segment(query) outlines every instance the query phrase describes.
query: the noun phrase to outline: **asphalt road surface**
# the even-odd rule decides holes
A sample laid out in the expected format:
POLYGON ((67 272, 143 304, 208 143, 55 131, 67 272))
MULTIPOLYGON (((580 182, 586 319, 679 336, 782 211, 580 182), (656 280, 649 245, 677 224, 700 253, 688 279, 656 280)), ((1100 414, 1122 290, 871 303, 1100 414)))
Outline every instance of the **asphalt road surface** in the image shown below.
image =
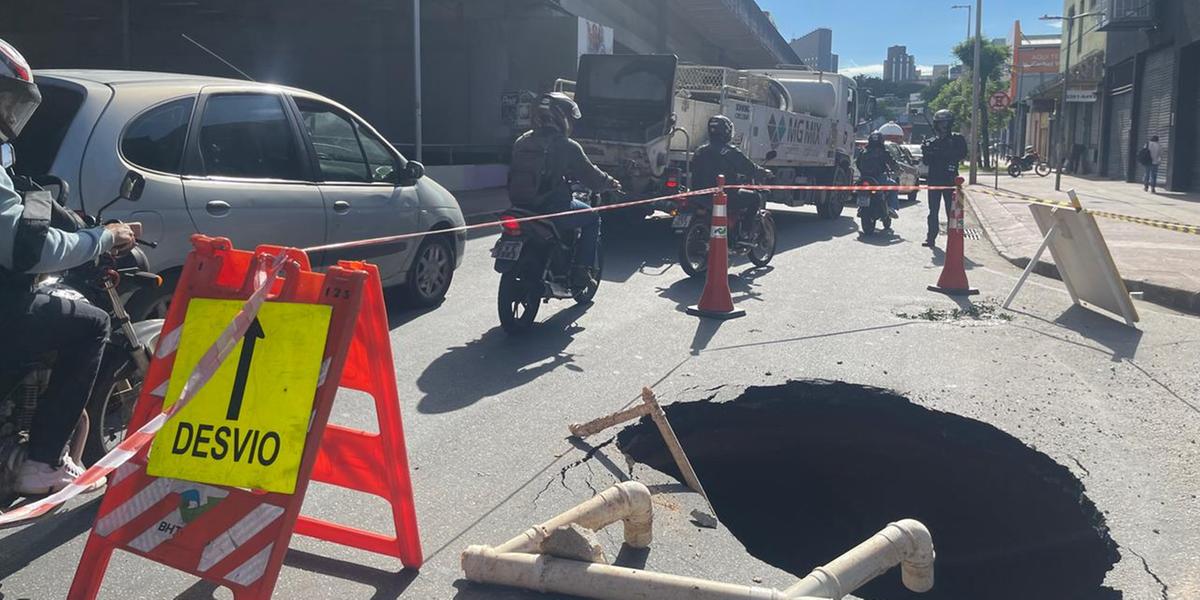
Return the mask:
MULTIPOLYGON (((629 472, 613 445, 584 462, 589 446, 569 443, 565 426, 617 410, 632 400, 643 385, 653 385, 664 402, 699 400, 711 389, 776 384, 799 378, 824 378, 889 388, 920 404, 991 423, 1071 469, 1105 516, 1122 555, 1105 582, 1129 600, 1200 597, 1200 444, 1200 353, 1200 320, 1139 302, 1142 321, 1137 330, 1073 305, 1059 282, 1035 276, 1015 304, 1010 319, 910 319, 928 310, 949 311, 966 304, 925 290, 939 275, 943 254, 920 246, 925 224, 923 204, 904 206, 894 234, 860 239, 850 208, 838 220, 822 221, 808 208, 775 210, 780 236, 778 255, 769 268, 754 272, 735 261, 731 288, 746 317, 723 323, 697 320, 682 311, 700 295, 701 283, 687 279, 675 262, 676 242, 663 221, 625 230, 607 237, 607 270, 594 306, 555 301, 543 307, 540 326, 526 339, 510 339, 499 329, 495 305, 498 277, 487 254, 495 236, 472 239, 447 301, 433 312, 393 311, 392 334, 426 564, 419 574, 400 572, 395 561, 296 537, 276 589, 278 598, 541 598, 463 582, 458 554, 470 544, 495 544, 587 498, 629 472)), ((0 533, 0 599, 63 598, 71 581, 95 507, 95 502, 73 502, 70 512, 26 528, 0 533)), ((732 535, 681 526, 668 514, 645 561, 648 568, 786 588, 794 578, 747 557, 732 535)), ((110 566, 101 598, 228 598, 230 593, 119 552, 110 566)), ((384 504, 377 500, 314 485, 304 512, 365 527, 389 522, 384 504)), ((982 293, 973 302, 996 304, 1003 298, 1019 274, 982 239, 967 241, 968 275, 982 293)), ((335 422, 374 429, 369 401, 348 395, 338 403, 335 422)), ((660 505, 695 501, 660 484, 660 505)), ((656 474, 640 467, 633 476, 648 481, 656 474)))

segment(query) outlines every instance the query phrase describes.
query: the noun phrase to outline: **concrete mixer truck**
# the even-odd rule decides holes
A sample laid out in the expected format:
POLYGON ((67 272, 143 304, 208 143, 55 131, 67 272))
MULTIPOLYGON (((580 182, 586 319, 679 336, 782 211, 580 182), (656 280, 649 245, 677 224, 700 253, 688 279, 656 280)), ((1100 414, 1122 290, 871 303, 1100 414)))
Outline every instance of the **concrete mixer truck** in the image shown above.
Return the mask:
MULTIPOLYGON (((619 179, 632 198, 650 198, 673 193, 688 185, 690 158, 695 149, 707 141, 706 124, 711 115, 724 114, 736 124, 734 141, 751 159, 776 173, 776 184, 851 185, 855 125, 867 111, 852 78, 798 67, 750 70, 682 64, 672 55, 583 55, 580 62, 574 94, 583 114, 573 135, 596 164, 619 179)), ((799 190, 774 192, 769 200, 793 206, 812 204, 823 218, 840 216, 849 192, 799 190)), ((655 207, 636 207, 622 216, 645 217, 656 208, 669 211, 673 203, 667 202, 655 207)))

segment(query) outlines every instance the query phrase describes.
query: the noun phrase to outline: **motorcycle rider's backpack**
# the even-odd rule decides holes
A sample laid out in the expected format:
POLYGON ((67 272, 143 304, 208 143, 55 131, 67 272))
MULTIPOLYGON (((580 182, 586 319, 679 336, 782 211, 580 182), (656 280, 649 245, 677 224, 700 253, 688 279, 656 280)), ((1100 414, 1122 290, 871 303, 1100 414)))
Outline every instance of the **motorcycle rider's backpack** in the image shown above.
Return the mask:
POLYGON ((1151 154, 1147 144, 1140 149, 1137 154, 1136 158, 1138 163, 1144 166, 1147 166, 1151 164, 1152 160, 1151 154))
POLYGON ((539 208, 544 202, 548 194, 554 189, 550 165, 551 143, 546 143, 541 145, 534 143, 531 138, 525 138, 514 144, 508 179, 508 189, 510 201, 513 206, 525 208, 539 208))

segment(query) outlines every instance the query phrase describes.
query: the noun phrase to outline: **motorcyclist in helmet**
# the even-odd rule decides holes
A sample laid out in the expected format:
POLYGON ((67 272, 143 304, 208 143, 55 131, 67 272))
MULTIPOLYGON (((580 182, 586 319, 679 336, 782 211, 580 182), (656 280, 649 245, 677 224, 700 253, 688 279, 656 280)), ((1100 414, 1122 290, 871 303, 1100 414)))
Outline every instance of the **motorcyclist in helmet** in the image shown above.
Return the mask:
MULTIPOLYGON (((757 178, 768 179, 772 176, 772 172, 756 164, 732 143, 734 132, 734 123, 723 115, 714 115, 707 123, 708 142, 697 149, 692 158, 691 167, 692 189, 704 189, 716 187, 718 175, 724 175, 727 184, 748 183, 757 178)), ((729 195, 730 210, 739 217, 761 208, 761 199, 759 194, 749 190, 739 189, 734 193, 729 195)))
MULTIPOLYGON (((523 134, 514 142, 508 184, 510 200, 513 206, 547 214, 590 207, 586 203, 573 199, 570 182, 575 181, 596 192, 621 189, 620 182, 594 165, 578 143, 570 139, 573 123, 582 116, 578 106, 569 96, 558 92, 542 94, 533 108, 531 116, 533 129, 523 134)), ((583 212, 553 219, 558 227, 580 228, 581 236, 572 271, 572 285, 583 288, 592 283, 597 263, 601 219, 596 212, 583 212)))
MULTIPOLYGON (((953 186, 958 176, 958 166, 968 153, 967 142, 962 135, 953 131, 955 119, 951 111, 942 109, 936 112, 932 123, 935 136, 922 144, 922 162, 930 166, 927 180, 930 186, 953 186)), ((939 204, 944 205, 948 220, 952 218, 954 192, 950 190, 934 190, 930 189, 928 199, 929 210, 927 236, 923 246, 933 247, 939 231, 939 204)))
MULTIPOLYGON (((879 185, 895 185, 896 181, 892 174, 899 172, 900 167, 885 147, 883 134, 877 131, 868 136, 866 148, 859 154, 856 160, 856 165, 861 175, 879 185)), ((892 191, 887 193, 889 214, 893 219, 898 218, 898 211, 899 205, 898 192, 892 191)))
MULTIPOLYGON (((135 241, 132 229, 123 223, 70 232, 50 226, 54 202, 46 192, 19 194, 6 168, 0 168, 0 329, 8 339, 0 348, 0 368, 11 368, 36 355, 56 351, 56 362, 45 394, 37 406, 30 429, 26 458, 17 469, 14 491, 26 495, 47 494, 61 489, 84 471, 66 452, 67 443, 83 412, 96 378, 110 326, 108 314, 92 305, 37 292, 33 287, 38 274, 64 271, 97 258, 101 253, 131 248, 135 241)), ((28 64, 16 49, 0 39, 0 144, 10 144, 20 133, 42 100, 28 64)), ((89 486, 88 491, 99 489, 106 482, 102 479, 89 486)))

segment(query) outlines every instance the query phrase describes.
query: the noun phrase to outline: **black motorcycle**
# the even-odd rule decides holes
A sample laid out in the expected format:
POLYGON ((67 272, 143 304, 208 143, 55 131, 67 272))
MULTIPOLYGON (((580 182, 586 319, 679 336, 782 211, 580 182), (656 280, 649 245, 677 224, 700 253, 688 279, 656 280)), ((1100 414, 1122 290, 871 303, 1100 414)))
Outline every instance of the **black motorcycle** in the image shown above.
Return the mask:
MULTIPOLYGON (((150 351, 162 330, 163 320, 132 322, 124 306, 131 288, 161 285, 161 278, 149 270, 146 256, 138 247, 117 256, 105 254, 92 262, 79 266, 57 276, 43 278, 37 285, 39 291, 72 300, 87 302, 108 311, 113 328, 90 399, 68 448, 77 462, 88 465, 103 456, 123 440, 150 361, 150 351)), ((7 509, 19 498, 13 490, 17 470, 24 459, 26 442, 33 415, 46 390, 52 371, 57 368, 71 368, 71 365, 57 365, 53 354, 29 357, 20 364, 0 364, 0 511, 7 509)), ((96 217, 71 215, 77 227, 95 227, 104 209, 119 200, 138 201, 145 181, 136 173, 130 172, 122 183, 120 195, 98 211, 96 217)), ((35 186, 51 193, 60 206, 65 205, 68 190, 66 182, 53 177, 40 177, 29 181, 35 186)), ((138 240, 138 244, 152 247, 156 244, 138 240)))
MULTIPOLYGON (((877 221, 881 224, 884 230, 890 229, 892 220, 887 205, 887 192, 877 191, 865 192, 860 190, 856 194, 857 214, 860 220, 862 233, 867 236, 874 233, 877 221)), ((858 186, 867 186, 888 185, 870 177, 863 177, 858 182, 858 186)))
POLYGON ((1009 165, 1007 171, 1010 176, 1015 178, 1021 176, 1024 172, 1033 171, 1040 177, 1046 177, 1053 171, 1049 163, 1041 159, 1037 153, 1028 153, 1023 156, 1011 155, 1008 158, 1009 165))
MULTIPOLYGON (((765 207, 765 193, 761 191, 731 190, 728 194, 751 193, 758 195, 757 210, 747 210, 738 215, 731 205, 727 210, 729 217, 729 228, 727 232, 727 244, 730 255, 744 255, 757 267, 763 267, 770 263, 775 253, 777 241, 776 228, 772 215, 765 207)), ((708 267, 708 257, 712 232, 711 200, 694 197, 681 200, 672 223, 672 228, 680 235, 679 262, 685 272, 691 277, 700 277, 706 274, 708 267)))
MULTIPOLYGON (((498 312, 502 327, 508 334, 520 334, 529 330, 535 321, 540 305, 552 299, 572 299, 581 304, 591 302, 598 290, 603 270, 603 252, 598 249, 590 284, 582 287, 572 284, 571 272, 581 235, 577 229, 562 229, 548 219, 518 220, 538 216, 540 213, 512 207, 501 215, 502 234, 490 253, 495 260, 495 270, 501 274, 498 295, 498 312)), ((594 206, 599 195, 577 190, 574 197, 594 206)))

